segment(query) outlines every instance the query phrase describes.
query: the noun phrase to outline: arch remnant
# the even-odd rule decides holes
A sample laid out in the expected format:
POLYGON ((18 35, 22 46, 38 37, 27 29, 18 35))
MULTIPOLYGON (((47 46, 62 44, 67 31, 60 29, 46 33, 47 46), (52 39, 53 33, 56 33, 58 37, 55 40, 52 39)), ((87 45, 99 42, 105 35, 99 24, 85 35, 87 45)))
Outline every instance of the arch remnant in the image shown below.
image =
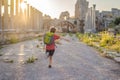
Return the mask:
POLYGON ((76 32, 77 30, 76 31, 76 26, 72 23, 68 21, 61 21, 55 26, 58 27, 58 26, 61 27, 63 32, 76 32))
POLYGON ((70 17, 70 15, 68 11, 64 11, 66 12, 62 12, 60 15, 59 19, 62 20, 68 20, 70 17))

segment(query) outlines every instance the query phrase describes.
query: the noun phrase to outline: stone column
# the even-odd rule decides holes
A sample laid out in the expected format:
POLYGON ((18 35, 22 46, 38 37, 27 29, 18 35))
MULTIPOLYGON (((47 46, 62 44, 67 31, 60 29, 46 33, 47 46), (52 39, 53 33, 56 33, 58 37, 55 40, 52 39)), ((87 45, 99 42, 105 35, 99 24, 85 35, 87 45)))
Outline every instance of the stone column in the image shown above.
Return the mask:
POLYGON ((31 8, 31 23, 32 31, 34 31, 34 10, 32 6, 31 8))
POLYGON ((3 38, 3 34, 2 27, 2 15, 1 14, 2 10, 2 0, 0 0, 0 43, 3 38))
POLYGON ((19 17, 19 0, 14 0, 16 1, 15 6, 15 10, 14 23, 14 28, 16 31, 17 32, 18 32, 19 24, 19 19, 18 21, 19 17))
POLYGON ((93 27, 93 16, 92 11, 93 13, 92 8, 91 6, 90 8, 90 17, 91 15, 90 20, 91 18, 90 23, 90 28, 92 31, 93 27))
POLYGON ((85 33, 92 32, 93 28, 93 24, 91 23, 93 23, 92 18, 92 8, 91 6, 88 10, 87 14, 86 15, 85 24, 85 28, 84 26, 85 33))
POLYGON ((35 10, 35 21, 36 31, 38 31, 38 14, 36 8, 35 10))
POLYGON ((96 5, 94 3, 93 8, 93 24, 94 32, 96 32, 96 28, 95 19, 96 21, 95 9, 96 5))
POLYGON ((32 6, 33 10, 33 28, 35 32, 36 30, 36 21, 35 14, 35 10, 32 6))
POLYGON ((31 33, 30 31, 31 35, 29 36, 33 36, 35 28, 34 30, 34 11, 32 6, 30 6, 30 20, 31 30, 30 28, 31 33))
POLYGON ((16 0, 16 15, 18 15, 19 11, 19 0, 16 0))
POLYGON ((2 10, 2 0, 0 0, 0 34, 2 30, 2 14, 1 16, 2 10))
POLYGON ((32 17, 31 14, 31 6, 29 6, 29 17, 28 24, 29 26, 28 31, 31 31, 32 27, 31 18, 32 17))
POLYGON ((23 1, 24 0, 20 0, 20 4, 19 2, 20 6, 20 15, 22 15, 22 11, 21 4, 23 1))
POLYGON ((40 12, 40 30, 42 33, 43 29, 43 14, 44 13, 40 12))
POLYGON ((33 25, 33 23, 32 19, 33 21, 32 16, 33 18, 32 6, 28 7, 30 8, 29 11, 30 9, 29 13, 30 11, 29 16, 29 21, 30 29, 28 30, 32 31, 33 27, 32 23, 33 25))
POLYGON ((10 18, 11 22, 10 20, 11 28, 12 29, 14 29, 14 23, 13 25, 14 21, 14 0, 11 0, 10 11, 10 18))
POLYGON ((25 27, 24 23, 23 23, 25 18, 23 14, 24 14, 21 7, 21 2, 22 4, 23 0, 20 0, 20 4, 19 2, 20 5, 20 9, 19 20, 20 18, 19 22, 20 20, 19 27, 20 32, 24 33, 23 32, 25 27))
POLYGON ((37 19, 36 20, 37 24, 36 22, 37 30, 40 31, 39 22, 39 12, 40 11, 36 10, 36 17, 37 19))
POLYGON ((35 29, 37 31, 39 31, 38 26, 38 12, 35 8, 34 10, 34 19, 35 23, 34 21, 35 25, 34 23, 35 29))
POLYGON ((33 7, 33 28, 35 32, 36 30, 36 22, 35 13, 35 9, 33 7))
POLYGON ((28 7, 26 2, 23 3, 26 5, 26 7, 24 11, 23 15, 22 15, 24 19, 23 24, 24 24, 23 27, 26 33, 27 29, 27 22, 28 14, 27 16, 28 12, 27 14, 28 10, 27 11, 28 8, 27 7, 28 7))
POLYGON ((8 28, 8 17, 9 19, 8 14, 8 0, 4 0, 3 3, 4 1, 4 30, 7 30, 8 28))
POLYGON ((37 20, 38 24, 38 29, 40 33, 40 14, 38 10, 37 12, 38 22, 37 20))
POLYGON ((44 31, 43 30, 43 19, 42 14, 43 13, 39 12, 39 22, 40 32, 44 31))
POLYGON ((41 21, 41 17, 42 19, 41 14, 39 11, 38 14, 39 22, 38 20, 39 24, 39 30, 41 33, 41 23, 42 25, 41 21))
POLYGON ((27 32, 29 28, 30 29, 29 21, 30 17, 29 12, 29 5, 27 3, 27 7, 26 16, 26 26, 27 30, 26 30, 27 32))

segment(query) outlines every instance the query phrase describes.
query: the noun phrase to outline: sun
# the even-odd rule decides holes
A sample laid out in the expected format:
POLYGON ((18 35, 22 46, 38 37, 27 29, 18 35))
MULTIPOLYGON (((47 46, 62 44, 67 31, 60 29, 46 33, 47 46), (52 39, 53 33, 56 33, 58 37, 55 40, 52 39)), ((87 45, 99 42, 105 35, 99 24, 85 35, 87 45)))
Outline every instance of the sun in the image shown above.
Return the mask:
POLYGON ((23 12, 27 7, 27 6, 23 1, 20 5, 20 6, 23 12))

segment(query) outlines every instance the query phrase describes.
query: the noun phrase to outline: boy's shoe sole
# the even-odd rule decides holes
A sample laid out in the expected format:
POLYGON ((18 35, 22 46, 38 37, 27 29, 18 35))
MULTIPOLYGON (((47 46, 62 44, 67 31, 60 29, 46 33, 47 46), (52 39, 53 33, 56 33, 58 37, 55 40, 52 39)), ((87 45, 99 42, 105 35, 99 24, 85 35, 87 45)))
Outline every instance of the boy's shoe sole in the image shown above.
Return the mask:
POLYGON ((52 68, 51 64, 50 66, 49 64, 48 68, 52 68))

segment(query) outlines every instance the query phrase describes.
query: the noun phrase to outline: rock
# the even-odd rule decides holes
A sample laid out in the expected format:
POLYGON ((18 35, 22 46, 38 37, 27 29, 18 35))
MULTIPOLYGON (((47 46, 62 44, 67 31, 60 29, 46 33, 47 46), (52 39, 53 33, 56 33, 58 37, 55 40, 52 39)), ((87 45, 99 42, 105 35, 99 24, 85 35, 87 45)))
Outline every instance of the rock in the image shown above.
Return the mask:
POLYGON ((117 62, 120 62, 120 57, 116 57, 113 59, 117 62))
POLYGON ((13 63, 14 61, 15 60, 7 59, 3 59, 3 62, 8 63, 13 63))
POLYGON ((115 55, 117 56, 115 57, 120 57, 120 53, 119 53, 115 55))
POLYGON ((107 54, 112 54, 116 55, 117 53, 118 52, 108 51, 107 50, 107 54))
POLYGON ((0 56, 4 55, 0 53, 0 56))

